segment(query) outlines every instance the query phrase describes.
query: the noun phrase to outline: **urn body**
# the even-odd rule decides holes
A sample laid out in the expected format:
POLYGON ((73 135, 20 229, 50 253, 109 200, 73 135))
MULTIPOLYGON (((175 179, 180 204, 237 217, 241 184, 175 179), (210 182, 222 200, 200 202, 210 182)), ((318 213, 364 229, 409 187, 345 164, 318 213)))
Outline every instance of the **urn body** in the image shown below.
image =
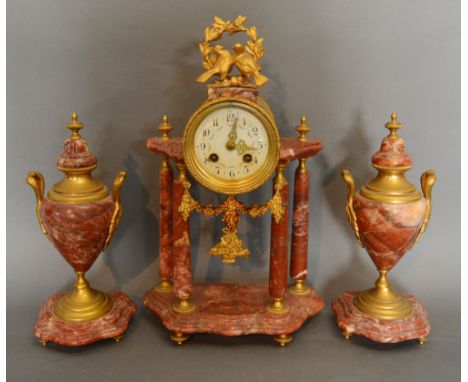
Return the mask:
POLYGON ((368 199, 356 193, 353 199, 353 207, 356 218, 356 222, 359 229, 361 242, 366 249, 375 265, 378 270, 390 271, 412 246, 417 238, 424 221, 427 207, 425 198, 421 198, 415 201, 406 203, 390 203, 380 202, 368 199))
POLYGON ((86 272, 94 262, 99 254, 104 248, 108 235, 114 209, 114 201, 110 195, 101 200, 88 203, 78 204, 69 204, 52 201, 46 198, 43 199, 41 211, 42 218, 50 239, 56 248, 69 264, 78 272, 86 272))

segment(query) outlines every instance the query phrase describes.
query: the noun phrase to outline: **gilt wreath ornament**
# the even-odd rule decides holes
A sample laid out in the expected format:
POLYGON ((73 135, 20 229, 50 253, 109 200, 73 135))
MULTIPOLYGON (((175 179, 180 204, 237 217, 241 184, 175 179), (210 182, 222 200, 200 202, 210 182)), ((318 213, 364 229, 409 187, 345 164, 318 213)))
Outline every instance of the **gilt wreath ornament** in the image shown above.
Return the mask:
POLYGON ((262 57, 264 53, 263 43, 265 39, 257 37, 257 31, 255 26, 247 27, 243 25, 247 17, 239 15, 234 22, 229 21, 225 21, 218 17, 214 17, 213 23, 205 29, 204 36, 204 41, 199 44, 199 48, 203 58, 203 68, 206 70, 197 78, 197 82, 203 83, 215 75, 219 77, 211 86, 227 87, 231 86, 254 87, 259 87, 265 84, 269 79, 261 73, 261 66, 258 62, 262 57), (239 43, 234 44, 232 48, 232 52, 220 44, 212 45, 213 42, 221 40, 226 31, 230 36, 244 31, 250 39, 243 45, 239 43), (234 67, 238 70, 239 75, 229 75, 234 67))

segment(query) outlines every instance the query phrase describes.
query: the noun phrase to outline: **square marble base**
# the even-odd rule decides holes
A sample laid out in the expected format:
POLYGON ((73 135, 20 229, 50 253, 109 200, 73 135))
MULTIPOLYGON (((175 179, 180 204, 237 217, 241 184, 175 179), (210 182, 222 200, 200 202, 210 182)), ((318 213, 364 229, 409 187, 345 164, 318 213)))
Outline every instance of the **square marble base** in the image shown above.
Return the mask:
MULTIPOLYGON (((268 294, 268 285, 209 284, 194 284, 191 302, 195 304, 195 309, 189 313, 177 313, 172 308, 177 299, 172 292, 161 292, 155 288, 148 291, 144 298, 144 305, 160 318, 167 329, 181 336, 193 333, 212 333, 225 336, 236 336, 254 334, 263 334, 281 336, 286 341, 292 339, 289 334, 299 329, 306 320, 320 311, 324 306, 324 301, 317 292, 311 288, 308 294, 301 296, 295 296, 288 294, 284 300, 289 307, 288 312, 282 314, 270 312, 267 307, 272 301, 268 294)), ((174 335, 172 339, 179 343, 174 335)), ((277 341, 283 344, 278 337, 277 341)))
POLYGON ((428 312, 418 299, 411 295, 404 296, 413 304, 413 310, 412 314, 402 319, 388 320, 379 319, 368 315, 362 312, 355 307, 353 303, 354 297, 361 292, 353 291, 349 291, 341 294, 332 302, 332 309, 336 317, 337 323, 346 339, 353 334, 364 336, 374 341, 382 343, 397 343, 413 339, 417 339, 421 344, 425 342, 428 335, 431 329, 428 320, 428 312))
POLYGON ((41 306, 35 328, 35 335, 42 344, 46 345, 49 341, 68 346, 81 346, 105 339, 112 338, 117 341, 121 339, 128 326, 129 322, 136 311, 136 305, 128 296, 120 292, 110 292, 109 294, 113 300, 113 305, 110 311, 103 316, 97 319, 83 322, 75 322, 65 321, 57 317, 53 311, 55 302, 67 292, 60 292, 49 297, 47 301, 41 306))

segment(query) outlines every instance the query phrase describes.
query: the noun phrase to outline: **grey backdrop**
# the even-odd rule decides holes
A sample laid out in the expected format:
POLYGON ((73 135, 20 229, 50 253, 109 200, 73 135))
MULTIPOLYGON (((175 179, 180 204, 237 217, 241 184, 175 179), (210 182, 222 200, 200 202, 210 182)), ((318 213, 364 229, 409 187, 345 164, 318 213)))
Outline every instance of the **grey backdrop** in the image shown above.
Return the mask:
MULTIPOLYGON (((8 376, 10 380, 82 380, 89 377, 104 380, 287 380, 383 380, 454 380, 459 378, 460 354, 460 98, 460 4, 456 1, 246 1, 100 1, 14 0, 7 3, 7 342, 8 376), (185 122, 206 96, 206 88, 193 80, 202 71, 197 44, 214 15, 233 19, 239 14, 247 15, 247 24, 257 26, 259 35, 265 37, 264 69, 270 80, 262 91, 277 117, 282 135, 292 135, 301 114, 308 114, 313 136, 322 140, 325 149, 308 164, 312 174, 309 265, 311 282, 327 301, 327 308, 302 328, 289 348, 278 349, 268 337, 225 338, 198 334, 181 349, 173 346, 159 320, 143 309, 141 297, 157 281, 158 199, 157 184, 158 158, 145 149, 145 140, 154 134, 161 117, 166 112, 175 126, 174 135, 181 134, 185 122), (110 341, 79 349, 41 348, 31 333, 39 306, 52 292, 72 287, 73 271, 41 234, 35 216, 34 194, 24 181, 27 170, 39 170, 45 175, 47 189, 61 177, 54 165, 68 132, 65 126, 74 110, 85 124, 83 133, 100 162, 94 175, 110 186, 117 171, 125 168, 129 177, 123 189, 123 221, 108 251, 100 256, 87 276, 94 286, 105 290, 118 289, 130 294, 140 307, 124 341, 117 345, 110 341), (365 251, 358 247, 344 216, 345 188, 339 173, 344 166, 352 170, 359 185, 371 176, 370 157, 386 133, 384 125, 394 110, 405 127, 400 131, 415 162, 408 178, 417 185, 422 171, 433 167, 439 177, 433 192, 433 216, 425 236, 390 274, 396 288, 417 295, 429 308, 433 331, 429 342, 422 348, 413 342, 383 347, 355 337, 346 343, 341 339, 328 305, 340 291, 370 287, 377 275, 365 251)), ((193 232, 195 280, 260 282, 267 279, 269 220, 242 222, 241 233, 252 249, 252 259, 229 267, 206 255, 220 227, 211 220, 196 218, 193 232)), ((271 186, 266 186, 249 196, 249 203, 266 198, 271 186)), ((205 201, 219 201, 216 196, 199 188, 194 191, 205 201)))

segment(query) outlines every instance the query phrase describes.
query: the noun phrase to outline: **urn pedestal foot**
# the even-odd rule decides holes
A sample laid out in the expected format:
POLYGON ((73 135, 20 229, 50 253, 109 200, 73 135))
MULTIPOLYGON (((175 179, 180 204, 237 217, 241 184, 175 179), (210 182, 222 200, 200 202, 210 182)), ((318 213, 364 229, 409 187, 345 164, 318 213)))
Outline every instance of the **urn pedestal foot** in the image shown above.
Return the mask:
POLYGON ((103 316, 112 308, 113 302, 112 298, 107 294, 98 290, 92 289, 86 279, 83 272, 76 272, 77 278, 73 291, 64 295, 54 303, 54 315, 65 321, 69 321, 80 322, 93 320, 103 316))
POLYGON ((394 319, 380 319, 366 314, 360 311, 355 305, 353 299, 361 292, 354 291, 342 293, 332 304, 332 309, 336 317, 337 323, 346 340, 353 334, 363 336, 380 343, 397 343, 414 339, 424 343, 431 329, 428 320, 428 312, 418 299, 411 295, 404 295, 412 305, 412 313, 404 318, 394 319))
POLYGON ((386 320, 395 319, 400 319, 410 315, 412 311, 412 304, 409 300, 395 292, 392 287, 387 278, 388 271, 379 271, 380 275, 374 286, 376 287, 361 292, 355 297, 354 302, 359 311, 370 316, 386 320))
POLYGON ((129 322, 134 314, 137 308, 134 302, 126 295, 120 292, 110 292, 109 295, 113 301, 113 307, 105 314, 99 318, 87 321, 76 322, 63 320, 54 313, 55 302, 65 295, 64 291, 51 296, 41 307, 35 328, 35 335, 43 346, 48 342, 52 342, 67 346, 80 346, 85 345, 106 339, 114 339, 117 343, 123 338, 123 334, 127 330, 129 322))
POLYGON ((192 333, 210 333, 225 336, 237 336, 255 334, 263 334, 273 336, 275 340, 283 346, 292 340, 290 333, 297 331, 308 318, 318 313, 324 306, 324 301, 314 289, 310 288, 310 293, 304 296, 298 296, 286 295, 283 302, 289 307, 288 311, 282 314, 270 312, 267 307, 271 300, 268 285, 211 284, 194 284, 191 296, 195 309, 188 313, 180 313, 173 310, 173 304, 178 302, 178 298, 172 293, 159 292, 155 287, 151 289, 144 295, 144 305, 161 319, 164 326, 172 332, 171 339, 177 343, 183 343, 192 333))

